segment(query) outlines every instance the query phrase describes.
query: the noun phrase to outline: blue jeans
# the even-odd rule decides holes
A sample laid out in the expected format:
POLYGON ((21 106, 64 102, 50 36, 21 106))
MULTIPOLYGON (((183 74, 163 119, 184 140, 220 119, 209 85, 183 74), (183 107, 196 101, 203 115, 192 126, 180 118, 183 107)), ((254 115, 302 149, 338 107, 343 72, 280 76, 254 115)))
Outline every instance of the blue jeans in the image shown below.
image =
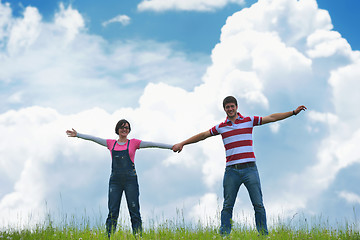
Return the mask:
POLYGON ((231 224, 234 204, 240 187, 243 183, 247 189, 255 212, 255 217, 256 227, 259 233, 262 234, 267 235, 268 233, 266 221, 266 214, 265 209, 263 203, 261 187, 260 180, 258 172, 256 165, 253 167, 249 167, 242 169, 237 169, 230 167, 226 167, 223 181, 224 195, 224 199, 223 208, 221 212, 221 221, 220 234, 225 235, 230 234, 231 230, 231 224))

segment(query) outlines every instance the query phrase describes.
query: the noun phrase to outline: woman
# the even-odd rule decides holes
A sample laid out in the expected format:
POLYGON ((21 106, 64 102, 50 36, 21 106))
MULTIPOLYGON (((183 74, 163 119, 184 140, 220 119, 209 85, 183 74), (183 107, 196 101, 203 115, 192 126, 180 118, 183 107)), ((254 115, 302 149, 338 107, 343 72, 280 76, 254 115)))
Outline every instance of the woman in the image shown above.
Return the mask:
POLYGON ((109 237, 116 229, 120 206, 121 198, 124 190, 131 220, 132 228, 134 234, 142 232, 142 223, 140 214, 139 197, 139 187, 134 163, 135 153, 136 149, 154 147, 166 149, 172 149, 172 145, 142 141, 137 139, 128 139, 127 137, 131 130, 130 124, 127 120, 123 119, 116 124, 115 133, 119 135, 118 140, 112 139, 103 139, 96 137, 79 133, 74 129, 65 131, 69 137, 76 137, 93 141, 101 145, 105 146, 110 150, 112 158, 112 170, 109 182, 108 204, 109 212, 106 222, 106 227, 109 237))

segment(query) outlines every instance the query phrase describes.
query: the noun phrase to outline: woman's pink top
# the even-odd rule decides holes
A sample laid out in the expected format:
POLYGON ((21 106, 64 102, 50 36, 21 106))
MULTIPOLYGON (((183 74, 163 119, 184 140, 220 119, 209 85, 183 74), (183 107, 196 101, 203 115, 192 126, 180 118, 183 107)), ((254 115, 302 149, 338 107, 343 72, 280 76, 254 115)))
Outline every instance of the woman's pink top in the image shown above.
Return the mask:
MULTIPOLYGON (((136 149, 137 151, 140 147, 141 140, 137 139, 133 138, 135 139, 130 139, 129 150, 129 155, 132 162, 134 163, 136 149)), ((111 149, 112 151, 115 141, 116 143, 116 144, 114 148, 115 151, 119 151, 126 150, 128 142, 127 142, 122 145, 121 145, 114 139, 106 139, 107 148, 109 149, 111 154, 112 154, 111 149)))

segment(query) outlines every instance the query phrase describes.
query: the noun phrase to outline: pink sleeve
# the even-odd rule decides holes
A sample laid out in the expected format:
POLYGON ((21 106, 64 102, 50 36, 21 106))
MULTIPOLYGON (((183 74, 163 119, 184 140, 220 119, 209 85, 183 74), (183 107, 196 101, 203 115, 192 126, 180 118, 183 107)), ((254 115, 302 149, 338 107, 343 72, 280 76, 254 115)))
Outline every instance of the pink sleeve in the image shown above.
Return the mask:
POLYGON ((107 146, 107 148, 111 151, 116 141, 117 140, 112 139, 108 139, 106 140, 107 146))
POLYGON ((139 149, 141 141, 142 140, 136 139, 131 139, 130 142, 129 149, 129 153, 131 161, 134 162, 135 158, 135 153, 137 149, 139 149))
POLYGON ((136 149, 139 149, 140 147, 141 140, 137 139, 133 138, 135 139, 131 139, 131 141, 134 145, 132 146, 136 149))

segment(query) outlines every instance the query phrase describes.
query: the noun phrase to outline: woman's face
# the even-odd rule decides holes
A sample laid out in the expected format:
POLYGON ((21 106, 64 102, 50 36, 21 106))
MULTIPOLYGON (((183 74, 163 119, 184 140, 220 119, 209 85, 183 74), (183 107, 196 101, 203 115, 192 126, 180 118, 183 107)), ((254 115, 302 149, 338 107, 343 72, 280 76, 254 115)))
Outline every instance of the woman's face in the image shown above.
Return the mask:
POLYGON ((118 133, 120 137, 127 137, 127 136, 129 133, 129 125, 130 124, 126 123, 124 124, 120 127, 118 131, 119 131, 118 133))

